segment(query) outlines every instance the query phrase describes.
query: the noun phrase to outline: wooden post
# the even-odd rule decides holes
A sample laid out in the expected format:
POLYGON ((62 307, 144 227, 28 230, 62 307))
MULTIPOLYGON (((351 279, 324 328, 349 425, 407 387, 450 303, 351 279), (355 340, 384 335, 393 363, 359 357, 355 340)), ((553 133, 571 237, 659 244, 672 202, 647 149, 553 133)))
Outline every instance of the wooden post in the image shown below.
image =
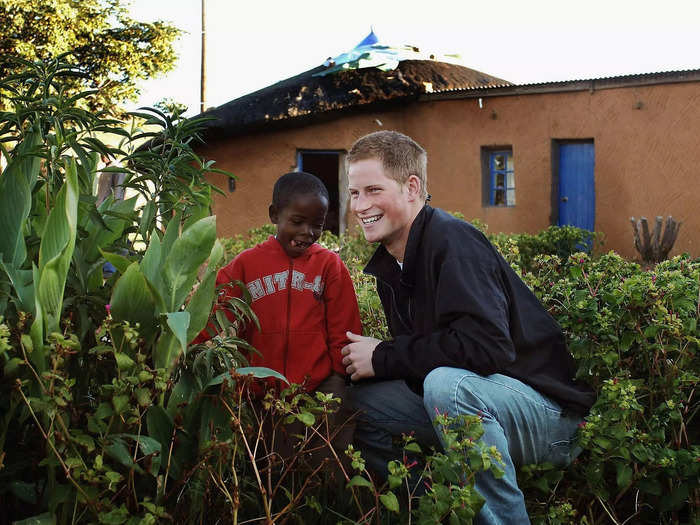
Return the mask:
POLYGON ((205 6, 206 0, 201 0, 201 66, 200 89, 200 113, 204 112, 206 108, 206 37, 205 33, 206 27, 205 6))
POLYGON ((655 221, 654 232, 650 234, 648 222, 646 217, 642 217, 637 222, 634 217, 629 218, 633 228, 635 247, 640 254, 643 262, 647 264, 656 264, 666 259, 676 240, 682 222, 675 221, 672 216, 668 216, 663 226, 663 216, 656 216, 655 221))

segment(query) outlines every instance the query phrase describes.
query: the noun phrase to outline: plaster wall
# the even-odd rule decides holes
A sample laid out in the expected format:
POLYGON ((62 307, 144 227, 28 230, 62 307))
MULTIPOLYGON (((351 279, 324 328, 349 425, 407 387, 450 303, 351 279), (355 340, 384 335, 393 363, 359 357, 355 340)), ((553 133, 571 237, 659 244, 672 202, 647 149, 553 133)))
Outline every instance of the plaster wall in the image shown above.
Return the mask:
POLYGON ((229 236, 266 223, 272 185, 278 176, 295 168, 297 149, 345 150, 360 136, 379 129, 394 129, 414 137, 428 152, 428 190, 432 195, 431 205, 463 213, 467 219, 478 218, 484 221, 492 232, 535 232, 552 224, 552 153, 555 140, 593 139, 595 146, 596 230, 605 234, 604 250, 613 249, 630 258, 636 257, 629 217, 672 215, 683 223, 672 254, 686 252, 700 257, 700 220, 696 211, 696 196, 700 188, 700 83, 684 83, 572 92, 509 96, 484 97, 481 108, 476 98, 411 103, 397 110, 346 115, 338 119, 293 129, 260 133, 212 143, 202 148, 201 153, 217 162, 217 166, 239 175, 236 191, 229 194, 224 178, 214 175, 213 179, 227 194, 214 200, 220 236, 229 236), (512 146, 514 157, 517 205, 510 208, 483 206, 481 147, 512 146))

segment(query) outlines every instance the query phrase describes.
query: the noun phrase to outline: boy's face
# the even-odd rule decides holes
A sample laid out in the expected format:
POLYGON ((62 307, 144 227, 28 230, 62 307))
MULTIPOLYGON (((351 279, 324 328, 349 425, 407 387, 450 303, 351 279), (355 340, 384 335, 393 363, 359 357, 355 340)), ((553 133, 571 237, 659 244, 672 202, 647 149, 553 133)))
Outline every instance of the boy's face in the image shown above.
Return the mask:
POLYGON ((328 208, 328 202, 326 198, 316 194, 300 194, 293 196, 285 207, 278 210, 271 204, 269 211, 271 221, 277 225, 277 240, 290 258, 296 258, 303 254, 320 236, 322 232, 328 208))
POLYGON ((362 229, 368 242, 381 242, 392 255, 402 257, 415 212, 415 181, 410 178, 406 183, 401 184, 387 175, 380 160, 372 158, 352 162, 348 167, 349 192, 351 200, 350 205, 351 209, 362 229))

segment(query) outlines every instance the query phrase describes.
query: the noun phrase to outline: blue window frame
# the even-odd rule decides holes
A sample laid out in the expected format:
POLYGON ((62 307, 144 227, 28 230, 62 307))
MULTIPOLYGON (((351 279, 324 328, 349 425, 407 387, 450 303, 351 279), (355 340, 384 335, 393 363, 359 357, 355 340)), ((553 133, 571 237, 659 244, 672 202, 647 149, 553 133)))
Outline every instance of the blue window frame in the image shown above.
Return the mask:
POLYGON ((513 154, 512 149, 500 149, 498 150, 492 150, 487 152, 488 156, 487 162, 488 170, 489 190, 488 201, 491 206, 515 206, 516 201, 515 196, 515 188, 513 154))

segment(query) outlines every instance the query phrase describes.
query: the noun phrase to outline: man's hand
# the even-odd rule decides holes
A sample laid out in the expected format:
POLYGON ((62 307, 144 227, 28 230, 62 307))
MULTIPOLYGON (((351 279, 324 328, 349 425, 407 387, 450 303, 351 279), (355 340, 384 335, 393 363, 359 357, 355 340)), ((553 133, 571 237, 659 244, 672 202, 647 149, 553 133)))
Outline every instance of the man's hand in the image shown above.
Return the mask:
POLYGON ((343 358, 342 362, 346 367, 346 372, 351 376, 351 380, 355 381, 360 379, 374 377, 375 373, 372 364, 372 356, 375 348, 381 341, 377 339, 356 334, 349 331, 346 334, 351 343, 342 348, 342 352, 343 358))

